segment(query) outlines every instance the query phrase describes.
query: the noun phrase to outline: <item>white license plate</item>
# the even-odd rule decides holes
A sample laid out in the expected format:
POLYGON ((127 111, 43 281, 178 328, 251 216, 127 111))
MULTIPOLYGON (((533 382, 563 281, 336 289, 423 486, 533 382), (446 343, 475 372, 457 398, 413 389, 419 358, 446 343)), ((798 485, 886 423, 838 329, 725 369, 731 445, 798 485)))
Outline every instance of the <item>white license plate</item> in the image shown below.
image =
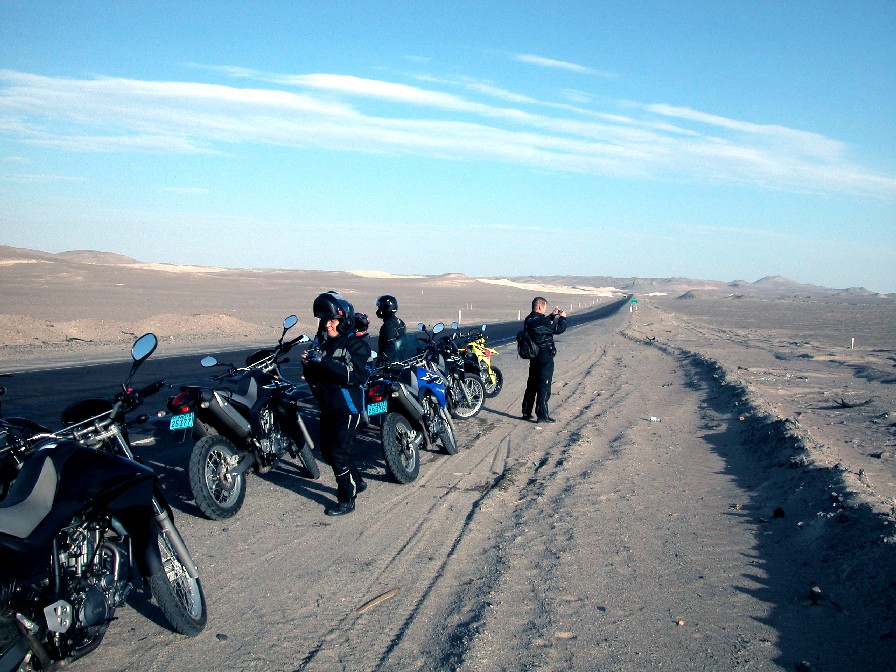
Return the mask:
POLYGON ((381 414, 386 412, 388 407, 388 401, 381 401, 373 403, 367 405, 367 415, 370 416, 381 414))

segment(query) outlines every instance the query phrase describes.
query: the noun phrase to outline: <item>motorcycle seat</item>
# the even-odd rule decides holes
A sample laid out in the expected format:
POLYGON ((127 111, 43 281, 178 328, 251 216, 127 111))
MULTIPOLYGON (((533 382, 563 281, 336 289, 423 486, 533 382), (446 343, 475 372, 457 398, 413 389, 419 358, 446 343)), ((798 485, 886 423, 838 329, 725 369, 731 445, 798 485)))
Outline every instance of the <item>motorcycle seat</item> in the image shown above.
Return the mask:
POLYGON ((0 504, 0 532, 19 538, 27 538, 51 511, 58 481, 58 473, 48 451, 38 451, 35 455, 27 460, 13 483, 7 496, 0 504))

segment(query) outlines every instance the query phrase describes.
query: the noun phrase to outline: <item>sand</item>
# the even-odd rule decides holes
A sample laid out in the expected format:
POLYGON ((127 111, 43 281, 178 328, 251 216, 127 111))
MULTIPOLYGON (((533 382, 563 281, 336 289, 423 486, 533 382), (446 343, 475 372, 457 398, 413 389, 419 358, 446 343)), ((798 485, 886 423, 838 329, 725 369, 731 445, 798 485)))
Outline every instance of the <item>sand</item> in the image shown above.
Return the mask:
MULTIPOLYGON (((209 605, 209 625, 198 638, 184 639, 168 631, 155 608, 136 597, 119 615, 100 648, 72 670, 647 670, 896 670, 896 435, 896 302, 890 297, 816 292, 793 286, 732 296, 717 284, 679 279, 646 283, 633 308, 559 336, 552 410, 559 423, 544 426, 518 419, 527 366, 506 346, 498 349, 506 387, 477 417, 457 424, 460 454, 426 453, 418 481, 402 486, 387 479, 375 434, 359 438, 359 459, 371 486, 359 499, 356 513, 333 521, 322 514, 335 492, 331 473, 308 482, 287 461, 266 476, 250 476, 245 507, 235 519, 206 521, 192 502, 184 471, 190 445, 171 443, 161 419, 135 440, 160 474, 201 574, 209 605)), ((320 288, 342 290, 363 306, 391 286, 406 318, 449 321, 461 310, 467 323, 516 318, 538 287, 537 279, 512 279, 523 287, 456 276, 401 279, 349 273, 233 271, 191 274, 123 266, 93 269, 68 261, 67 277, 89 277, 75 299, 51 273, 37 271, 10 296, 5 273, 1 320, 0 371, 77 359, 124 358, 133 333, 163 325, 168 346, 190 350, 228 339, 266 342, 286 312, 303 312, 320 288), (109 294, 118 281, 131 290, 109 294)), ((573 307, 607 299, 596 290, 630 291, 620 282, 542 279, 552 301, 573 307)), ((307 408, 308 420, 316 428, 316 408, 307 408)))

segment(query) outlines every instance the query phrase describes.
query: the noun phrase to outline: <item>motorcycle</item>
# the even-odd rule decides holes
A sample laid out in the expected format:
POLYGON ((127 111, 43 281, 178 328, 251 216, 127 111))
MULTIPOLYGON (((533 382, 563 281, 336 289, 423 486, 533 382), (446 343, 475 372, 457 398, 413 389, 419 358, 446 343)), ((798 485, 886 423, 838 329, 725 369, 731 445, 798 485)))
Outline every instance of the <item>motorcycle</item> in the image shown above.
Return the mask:
MULTIPOLYGON (((25 418, 18 417, 4 418, 0 407, 0 500, 4 499, 22 467, 23 459, 21 447, 25 445, 28 438, 39 433, 48 431, 46 428, 25 418)), ((0 398, 6 394, 6 388, 0 385, 0 398)), ((10 378, 12 374, 0 374, 0 378, 10 378)))
MULTIPOLYGON (((483 382, 479 375, 479 366, 466 361, 456 343, 456 333, 452 336, 441 336, 436 341, 436 335, 444 331, 445 325, 440 322, 433 326, 432 333, 428 333, 423 323, 418 323, 418 329, 426 335, 425 339, 429 344, 427 348, 427 355, 448 381, 448 405, 451 416, 457 419, 467 419, 475 416, 481 411, 485 397, 485 390, 483 382)), ((452 323, 456 332, 458 323, 452 323)))
POLYGON ((437 438, 447 453, 452 455, 458 452, 454 425, 448 410, 447 381, 425 354, 421 353, 412 358, 373 369, 365 389, 365 413, 369 423, 380 425, 382 446, 387 470, 400 483, 409 483, 419 476, 419 451, 421 445, 429 449, 437 438))
POLYGON ((4 451, 13 454, 21 467, 0 507, 0 672, 59 669, 97 649, 129 592, 142 580, 175 631, 193 637, 203 630, 207 619, 206 603, 195 564, 177 528, 154 471, 135 457, 128 442, 128 426, 147 421, 147 414, 126 422, 125 415, 162 387, 163 380, 136 391, 128 386, 140 364, 154 352, 158 339, 148 333, 133 343, 131 372, 114 401, 91 399, 71 405, 63 413, 63 429, 54 433, 34 423, 2 420, 6 433, 4 451), (41 430, 29 436, 30 429, 41 430))
POLYGON ((286 452, 300 461, 305 476, 316 480, 321 474, 313 452, 314 444, 298 410, 299 389, 281 375, 279 366, 289 361, 285 356, 295 344, 311 342, 306 334, 284 343, 285 335, 298 321, 294 314, 284 320, 282 334, 273 349, 259 350, 249 356, 244 367, 219 363, 215 357, 207 356, 200 361, 203 367, 227 366, 227 372, 213 378, 215 386, 182 385, 179 394, 168 399, 167 409, 173 413, 169 425, 171 431, 192 430, 192 437, 196 442, 191 453, 188 472, 191 489, 198 507, 209 519, 220 520, 234 516, 243 506, 246 490, 246 472, 251 468, 258 473, 267 473, 286 452))
POLYGON ((461 349, 461 353, 467 362, 478 367, 479 375, 483 383, 486 397, 491 398, 496 397, 500 392, 503 386, 503 375, 500 369, 492 364, 492 356, 499 354, 496 349, 488 347, 486 333, 487 325, 483 324, 478 330, 470 330, 463 336, 463 340, 467 341, 466 347, 461 349))

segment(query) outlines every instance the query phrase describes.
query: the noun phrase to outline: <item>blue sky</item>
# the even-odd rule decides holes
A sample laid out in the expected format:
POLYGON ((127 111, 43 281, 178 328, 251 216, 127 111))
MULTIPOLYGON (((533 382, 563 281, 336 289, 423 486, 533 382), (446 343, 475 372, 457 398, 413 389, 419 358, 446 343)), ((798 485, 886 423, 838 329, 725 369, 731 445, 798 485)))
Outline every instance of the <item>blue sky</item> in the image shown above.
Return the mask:
POLYGON ((338 270, 375 269, 398 273, 465 273, 472 276, 595 275, 754 281, 769 274, 836 288, 856 286, 896 293, 896 1, 883 2, 272 2, 60 2, 4 0, 0 4, 0 244, 46 250, 99 249, 150 261, 217 266, 338 270))

